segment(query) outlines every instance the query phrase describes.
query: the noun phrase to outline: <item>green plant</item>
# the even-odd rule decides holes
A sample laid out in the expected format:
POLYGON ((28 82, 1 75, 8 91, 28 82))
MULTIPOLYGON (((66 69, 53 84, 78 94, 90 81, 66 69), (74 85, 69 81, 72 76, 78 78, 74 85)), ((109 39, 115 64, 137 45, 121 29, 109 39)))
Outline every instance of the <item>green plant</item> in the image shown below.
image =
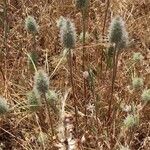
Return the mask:
POLYGON ((147 103, 148 102, 150 101, 150 89, 146 89, 148 90, 144 90, 141 96, 143 101, 147 103))
POLYGON ((65 49, 67 49, 68 53, 67 57, 69 69, 70 69, 70 79, 72 90, 73 97, 74 103, 74 107, 76 122, 75 132, 77 132, 78 124, 78 119, 77 104, 75 94, 75 89, 73 73, 73 69, 72 66, 73 68, 72 57, 72 52, 71 50, 75 47, 76 39, 76 33, 74 25, 69 19, 64 19, 64 21, 61 28, 60 29, 60 35, 62 43, 65 49))
POLYGON ((134 90, 135 88, 135 90, 140 88, 143 87, 143 83, 144 85, 143 80, 144 79, 136 77, 132 79, 132 86, 134 90))
POLYGON ((133 60, 135 63, 140 62, 141 62, 141 61, 143 58, 142 54, 139 52, 137 52, 133 54, 133 60))
POLYGON ((90 0, 75 0, 75 3, 77 8, 82 10, 87 8, 89 1, 90 0))
POLYGON ((37 24, 35 19, 33 19, 35 18, 31 16, 27 16, 27 18, 25 20, 25 26, 26 30, 30 33, 35 34, 38 32, 38 24, 37 24))
POLYGON ((130 128, 135 127, 133 126, 137 125, 138 121, 137 120, 137 116, 135 115, 130 115, 130 114, 124 119, 124 123, 125 127, 130 128))
POLYGON ((58 114, 59 111, 57 107, 58 99, 58 95, 55 91, 51 90, 50 90, 46 93, 46 97, 49 104, 56 114, 58 114))
POLYGON ((40 96, 36 90, 33 90, 27 93, 27 95, 28 103, 31 111, 37 111, 41 105, 40 98, 40 96))
POLYGON ((111 94, 109 102, 108 115, 108 120, 109 120, 111 112, 112 103, 114 90, 114 86, 117 72, 117 68, 118 62, 119 54, 121 50, 122 49, 126 47, 128 43, 128 34, 125 27, 125 24, 122 18, 118 16, 116 17, 114 17, 111 23, 109 28, 109 32, 108 37, 109 37, 109 41, 113 46, 114 44, 113 54, 112 62, 113 64, 112 81, 111 88, 111 94))
POLYGON ((35 19, 33 19, 35 18, 31 16, 27 16, 27 18, 25 20, 25 28, 28 32, 32 34, 33 38, 33 42, 34 42, 33 46, 33 50, 30 52, 29 56, 30 56, 28 60, 29 66, 31 69, 32 71, 34 67, 35 71, 36 70, 35 66, 37 65, 38 57, 36 49, 36 34, 38 33, 39 29, 38 29, 39 27, 35 19))
POLYGON ((51 115, 49 106, 46 96, 47 91, 48 93, 49 87, 49 80, 47 74, 42 70, 40 70, 36 72, 34 79, 34 87, 40 95, 44 98, 46 107, 47 108, 49 123, 50 123, 52 135, 54 135, 54 129, 53 127, 51 115))

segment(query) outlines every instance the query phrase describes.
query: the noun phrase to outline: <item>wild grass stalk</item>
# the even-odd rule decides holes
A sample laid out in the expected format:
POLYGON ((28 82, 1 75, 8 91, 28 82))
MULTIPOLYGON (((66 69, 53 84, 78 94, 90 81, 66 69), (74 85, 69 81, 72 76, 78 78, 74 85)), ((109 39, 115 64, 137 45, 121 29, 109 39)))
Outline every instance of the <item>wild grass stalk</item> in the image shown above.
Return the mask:
POLYGON ((117 73, 117 69, 118 63, 119 54, 121 53, 122 49, 126 47, 128 43, 128 34, 125 27, 125 24, 122 18, 118 16, 113 19, 109 28, 109 40, 112 45, 114 45, 114 49, 112 49, 113 51, 113 67, 112 76, 111 89, 111 93, 109 102, 108 113, 108 121, 111 121, 109 120, 111 116, 112 105, 114 90, 115 81, 117 73))
POLYGON ((33 42, 33 49, 30 53, 29 56, 30 54, 29 61, 29 65, 31 68, 32 69, 34 68, 36 72, 36 67, 35 69, 37 62, 37 58, 38 58, 36 46, 36 34, 38 33, 38 29, 39 27, 35 19, 33 19, 35 18, 31 16, 27 16, 27 18, 25 20, 25 27, 28 32, 32 34, 33 42))
POLYGON ((4 15, 3 20, 4 26, 3 24, 4 30, 4 39, 3 37, 4 42, 5 54, 7 54, 7 44, 8 30, 8 17, 7 16, 8 4, 7 0, 3 0, 4 8, 4 15))
POLYGON ((111 115, 111 110, 113 98, 114 88, 115 81, 117 68, 116 63, 116 55, 117 51, 116 53, 117 49, 117 46, 115 45, 113 56, 113 67, 112 76, 111 89, 111 94, 109 103, 108 112, 108 119, 111 115))
MULTIPOLYGON (((88 11, 89 0, 76 0, 76 6, 79 10, 80 9, 82 16, 82 35, 83 33, 82 42, 82 68, 83 72, 86 71, 86 66, 88 66, 86 59, 86 55, 85 57, 86 53, 85 43, 86 37, 85 39, 86 35, 86 31, 88 11)), ((87 93, 86 80, 87 79, 83 78, 83 95, 84 107, 85 111, 84 109, 85 118, 86 126, 88 125, 87 118, 87 93)))
MULTIPOLYGON (((105 31, 107 18, 109 9, 110 3, 111 0, 107 0, 106 6, 107 5, 106 7, 104 19, 102 31, 102 37, 106 38, 105 37, 105 31)), ((103 67, 104 51, 102 47, 101 51, 101 55, 100 68, 101 72, 100 73, 99 71, 100 75, 102 75, 103 67)))
POLYGON ((38 70, 40 71, 36 72, 34 81, 35 83, 34 82, 34 87, 44 100, 45 105, 47 110, 48 120, 51 130, 52 136, 54 136, 54 129, 53 125, 52 120, 50 109, 50 107, 47 101, 46 94, 47 92, 48 94, 49 86, 49 80, 46 73, 42 70, 38 70))
POLYGON ((60 31, 60 33, 61 41, 65 49, 67 49, 67 56, 68 64, 70 75, 70 79, 72 90, 73 100, 74 106, 75 120, 76 122, 75 127, 75 131, 77 135, 78 129, 78 115, 77 104, 77 100, 75 94, 75 86, 73 74, 73 70, 72 55, 72 51, 75 47, 76 41, 76 33, 74 25, 69 19, 64 19, 66 18, 61 17, 61 19, 59 23, 60 31))
POLYGON ((96 143, 97 149, 95 150, 98 150, 98 137, 100 133, 99 124, 99 108, 98 104, 99 100, 97 93, 96 95, 95 87, 94 74, 92 70, 90 69, 89 68, 88 75, 88 79, 91 92, 93 97, 95 109, 95 114, 96 126, 97 130, 96 134, 97 132, 96 137, 96 143))
POLYGON ((75 114, 76 128, 76 132, 77 134, 78 126, 78 113, 76 100, 75 95, 75 88, 73 76, 73 70, 72 65, 73 67, 72 58, 72 54, 70 49, 69 51, 68 54, 69 52, 68 57, 68 64, 70 71, 69 70, 70 74, 70 80, 72 89, 72 93, 74 98, 74 104, 75 114))

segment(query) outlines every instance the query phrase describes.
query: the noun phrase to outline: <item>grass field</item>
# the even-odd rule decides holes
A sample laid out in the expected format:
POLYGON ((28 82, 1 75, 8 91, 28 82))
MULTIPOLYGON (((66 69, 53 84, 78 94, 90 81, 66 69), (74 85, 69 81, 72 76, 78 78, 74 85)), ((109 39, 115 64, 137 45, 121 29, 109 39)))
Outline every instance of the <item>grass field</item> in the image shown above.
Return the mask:
POLYGON ((150 150, 150 0, 88 0, 69 0, 2 0, 0 3, 0 115, 0 149, 5 150, 150 150), (117 25, 115 26, 115 20, 117 25))

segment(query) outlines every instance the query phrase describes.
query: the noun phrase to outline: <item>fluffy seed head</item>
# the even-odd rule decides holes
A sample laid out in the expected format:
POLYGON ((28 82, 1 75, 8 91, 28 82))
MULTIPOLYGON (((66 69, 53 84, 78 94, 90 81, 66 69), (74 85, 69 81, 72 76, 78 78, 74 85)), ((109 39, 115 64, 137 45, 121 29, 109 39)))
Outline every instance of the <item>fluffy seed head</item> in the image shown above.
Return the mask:
POLYGON ((56 101, 58 98, 58 96, 56 92, 51 90, 49 90, 46 95, 47 99, 51 104, 52 101, 56 101))
POLYGON ((115 43, 118 47, 120 49, 121 49, 127 46, 128 42, 128 34, 125 27, 125 24, 122 18, 118 16, 114 18, 111 23, 109 29, 109 33, 108 38, 109 36, 109 40, 112 44, 115 43))
POLYGON ((143 79, 141 78, 136 77, 132 79, 132 85, 134 89, 138 89, 142 87, 143 85, 143 79))
POLYGON ((110 46, 110 48, 109 46, 106 52, 108 56, 108 57, 112 57, 114 52, 114 46, 110 46))
POLYGON ((134 62, 138 62, 142 61, 143 57, 141 53, 139 52, 133 54, 133 58, 134 62))
POLYGON ((35 19, 33 18, 35 17, 29 16, 25 19, 25 27, 27 31, 33 33, 37 33, 38 31, 38 24, 37 24, 35 19))
POLYGON ((58 29, 59 28, 60 28, 64 26, 66 22, 66 20, 63 16, 59 16, 61 17, 56 21, 58 29))
POLYGON ((134 115, 129 115, 125 118, 124 123, 125 127, 130 128, 134 126, 138 123, 137 119, 139 119, 134 115))
POLYGON ((7 103, 5 99, 4 98, 0 96, 0 115, 2 115, 6 113, 7 111, 8 113, 9 108, 7 103))
POLYGON ((42 70, 40 70, 36 72, 34 80, 35 84, 34 82, 35 86, 35 89, 41 94, 46 94, 48 92, 49 86, 49 80, 47 74, 42 70))
POLYGON ((76 7, 80 9, 83 9, 87 7, 89 2, 89 0, 75 0, 76 7))
POLYGON ((40 97, 37 91, 35 90, 33 90, 27 93, 27 95, 28 103, 30 107, 31 112, 32 111, 35 111, 39 108, 40 104, 41 104, 39 98, 40 100, 40 97))
POLYGON ((76 39, 76 34, 74 25, 69 19, 65 19, 65 21, 63 21, 62 27, 60 29, 60 33, 61 41, 63 44, 64 48, 71 49, 75 47, 76 39))
POLYGON ((141 96, 143 101, 145 102, 149 102, 150 100, 150 89, 146 89, 148 90, 144 90, 141 96))
POLYGON ((39 145, 40 143, 42 146, 43 142, 45 145, 48 141, 48 137, 46 133, 42 132, 40 132, 38 138, 39 145))

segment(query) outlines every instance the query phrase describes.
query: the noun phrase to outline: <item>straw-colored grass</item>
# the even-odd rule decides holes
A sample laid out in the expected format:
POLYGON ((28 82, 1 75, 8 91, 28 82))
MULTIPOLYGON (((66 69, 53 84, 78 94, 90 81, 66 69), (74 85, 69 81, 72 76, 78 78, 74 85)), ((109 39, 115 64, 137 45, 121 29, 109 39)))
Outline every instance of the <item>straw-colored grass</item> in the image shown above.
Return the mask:
MULTIPOLYGON (((73 144, 75 150, 120 150, 122 146, 127 147, 132 150, 146 150, 150 149, 150 113, 149 103, 144 104, 141 98, 142 90, 150 88, 150 0, 110 0, 108 11, 106 11, 107 6, 107 1, 101 0, 90 0, 88 20, 86 25, 89 36, 85 43, 85 48, 86 62, 94 72, 94 94, 93 94, 87 81, 86 82, 87 93, 86 94, 86 99, 83 97, 84 93, 82 65, 82 41, 78 39, 82 31, 82 15, 76 8, 73 0, 8 0, 7 17, 8 26, 7 39, 4 44, 4 29, 1 19, 3 20, 3 1, 0 2, 0 95, 6 99, 11 109, 9 113, 4 116, 0 117, 0 148, 7 150, 57 150, 61 144, 64 144, 64 149, 72 150, 67 147, 65 141, 60 141, 60 133, 66 138, 73 138, 68 145, 73 144), (33 49, 34 42, 31 34, 26 31, 24 22, 27 15, 34 16, 39 26, 39 32, 36 36, 36 50, 39 57, 36 68, 45 70, 50 78, 50 89, 55 90, 58 94, 58 109, 64 108, 63 114, 58 114, 51 108, 51 117, 56 136, 52 137, 50 128, 45 136, 39 138, 39 134, 41 130, 37 114, 33 113, 28 110, 26 93, 32 90, 34 82, 34 71, 29 69, 28 62, 28 55, 33 49), (124 49, 119 58, 116 79, 114 89, 111 116, 108 123, 107 117, 111 88, 111 79, 112 73, 111 69, 107 69, 106 62, 105 52, 109 45, 107 38, 108 29, 112 16, 120 15, 124 19, 129 35, 130 44, 128 48, 124 49), (75 24, 78 37, 75 49, 73 51, 73 60, 72 64, 76 102, 78 110, 78 134, 74 136, 74 131, 72 131, 75 126, 74 108, 74 104, 70 81, 70 77, 69 68, 67 64, 67 60, 63 55, 63 48, 60 41, 59 30, 56 21, 62 16, 70 18, 75 24), (128 130, 123 124, 128 113, 124 111, 125 105, 130 105, 134 107, 139 119, 139 123, 128 130), (136 91, 132 88, 132 78, 137 76, 142 78, 144 82, 144 86, 136 91), (136 64, 132 63, 133 52, 140 52, 143 56, 143 60, 136 64), (104 35, 102 35, 106 13, 107 13, 104 35), (95 110, 95 100, 97 108, 97 116, 95 110), (85 116, 84 111, 86 106, 87 116, 85 116), (63 129, 58 133, 61 124, 63 129), (94 32, 97 31, 97 40, 94 32), (64 120, 59 117, 63 116, 64 120), (103 71, 99 71, 101 67, 103 71)), ((45 121, 45 128, 47 128, 47 117, 43 114, 45 121)))

